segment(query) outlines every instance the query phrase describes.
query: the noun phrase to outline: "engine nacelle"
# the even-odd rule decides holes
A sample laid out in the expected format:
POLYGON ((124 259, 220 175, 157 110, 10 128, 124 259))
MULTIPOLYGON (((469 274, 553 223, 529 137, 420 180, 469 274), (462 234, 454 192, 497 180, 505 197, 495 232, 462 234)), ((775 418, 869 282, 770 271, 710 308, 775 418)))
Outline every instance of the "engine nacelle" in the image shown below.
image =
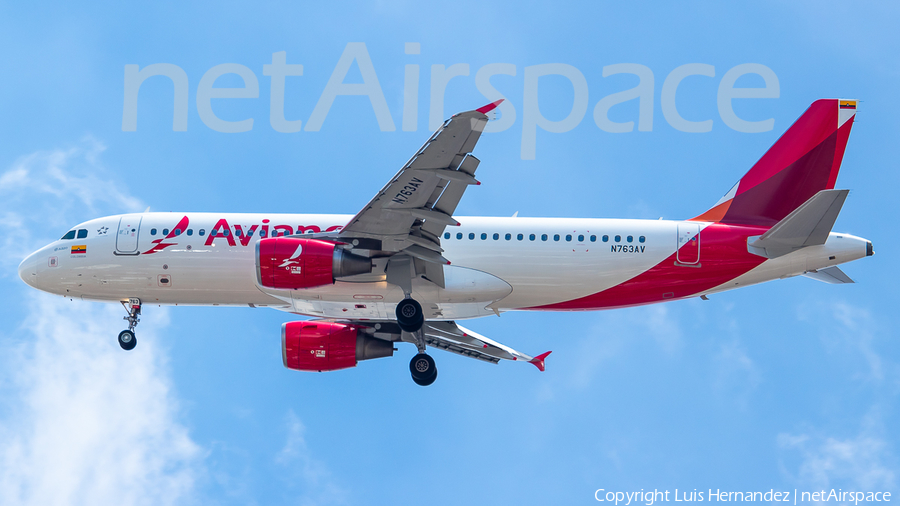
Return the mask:
POLYGON ((368 336, 356 326, 333 322, 313 321, 299 321, 282 324, 282 343, 283 361, 286 368, 297 370, 323 372, 355 367, 358 361, 391 356, 394 350, 392 342, 368 336))
POLYGON ((332 284, 335 278, 371 272, 372 264, 371 259, 349 253, 334 243, 320 240, 289 237, 265 238, 257 242, 256 252, 257 275, 259 284, 264 287, 279 289, 295 289, 310 288, 332 284))

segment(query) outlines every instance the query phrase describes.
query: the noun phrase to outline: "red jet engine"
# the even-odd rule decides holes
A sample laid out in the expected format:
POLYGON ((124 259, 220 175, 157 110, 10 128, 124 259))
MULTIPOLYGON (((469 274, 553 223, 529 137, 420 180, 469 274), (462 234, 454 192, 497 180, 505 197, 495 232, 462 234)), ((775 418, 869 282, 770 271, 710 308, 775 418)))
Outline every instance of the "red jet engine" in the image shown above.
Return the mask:
POLYGON ((392 342, 368 336, 357 326, 333 322, 315 321, 299 321, 282 324, 282 346, 284 367, 295 370, 323 372, 355 367, 358 361, 391 356, 394 350, 392 342))
POLYGON ((257 242, 256 253, 257 274, 259 284, 264 287, 278 289, 295 289, 310 288, 332 284, 335 278, 371 272, 372 264, 371 259, 347 252, 335 243, 321 240, 290 237, 265 238, 257 242))

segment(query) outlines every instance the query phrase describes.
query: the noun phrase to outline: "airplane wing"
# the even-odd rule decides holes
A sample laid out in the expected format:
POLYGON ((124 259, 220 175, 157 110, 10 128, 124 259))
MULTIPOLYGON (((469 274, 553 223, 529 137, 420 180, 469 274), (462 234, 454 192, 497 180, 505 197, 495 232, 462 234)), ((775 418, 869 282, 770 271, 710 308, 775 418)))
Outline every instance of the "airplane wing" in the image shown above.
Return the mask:
POLYGON ((361 248, 391 252, 404 252, 413 257, 429 262, 444 264, 450 263, 441 256, 440 237, 447 225, 455 226, 459 224, 452 216, 466 188, 473 184, 480 184, 473 176, 480 161, 471 154, 488 120, 486 114, 498 106, 502 99, 481 108, 455 115, 446 121, 362 210, 357 213, 337 235, 339 239, 361 248))
MULTIPOLYGON (((541 371, 545 370, 544 362, 550 351, 534 357, 520 352, 461 326, 452 321, 426 321, 422 328, 427 345, 436 348, 472 358, 497 364, 501 360, 523 361, 534 365, 541 371)), ((413 334, 401 331, 396 322, 386 321, 376 322, 372 321, 340 320, 340 323, 346 323, 369 328, 372 336, 389 341, 402 341, 416 343, 413 334)))

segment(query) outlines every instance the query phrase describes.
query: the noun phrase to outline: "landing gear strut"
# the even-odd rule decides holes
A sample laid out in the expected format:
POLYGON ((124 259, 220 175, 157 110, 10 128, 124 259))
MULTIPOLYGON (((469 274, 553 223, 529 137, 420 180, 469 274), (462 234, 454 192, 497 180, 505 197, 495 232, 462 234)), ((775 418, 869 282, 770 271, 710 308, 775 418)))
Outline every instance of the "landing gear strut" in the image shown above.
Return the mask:
POLYGON ((433 384, 437 377, 437 371, 434 359, 426 353, 426 344, 424 332, 420 322, 420 327, 416 331, 412 333, 418 352, 412 359, 409 366, 412 378, 415 383, 421 386, 427 386, 433 384))
POLYGON ((140 320, 139 316, 141 313, 141 301, 137 298, 130 298, 127 302, 122 300, 122 303, 128 313, 124 318, 128 323, 128 329, 119 333, 118 338, 118 342, 122 349, 129 351, 135 347, 137 342, 134 330, 140 320))

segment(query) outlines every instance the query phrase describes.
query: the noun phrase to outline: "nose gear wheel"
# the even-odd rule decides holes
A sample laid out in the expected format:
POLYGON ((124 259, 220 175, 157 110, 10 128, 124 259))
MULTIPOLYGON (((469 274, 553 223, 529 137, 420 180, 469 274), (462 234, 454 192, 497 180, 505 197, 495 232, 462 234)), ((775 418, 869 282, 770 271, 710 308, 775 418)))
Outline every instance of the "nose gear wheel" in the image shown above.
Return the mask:
POLYGON ((118 338, 119 345, 123 350, 130 351, 136 346, 137 342, 134 330, 140 320, 141 309, 142 305, 140 299, 136 298, 131 298, 127 301, 122 301, 122 303, 128 313, 123 319, 128 322, 128 328, 119 333, 118 338))

